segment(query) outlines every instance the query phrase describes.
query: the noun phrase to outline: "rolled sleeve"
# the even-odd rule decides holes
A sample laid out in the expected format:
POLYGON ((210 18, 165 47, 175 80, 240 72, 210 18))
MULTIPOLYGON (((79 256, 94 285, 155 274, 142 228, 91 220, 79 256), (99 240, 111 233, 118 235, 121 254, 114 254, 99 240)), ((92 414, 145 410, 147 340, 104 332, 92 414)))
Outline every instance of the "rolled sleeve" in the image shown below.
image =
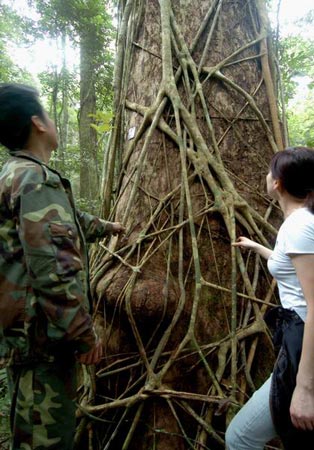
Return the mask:
POLYGON ((77 211, 77 216, 85 238, 87 242, 94 242, 98 238, 104 237, 105 235, 109 234, 113 231, 113 227, 112 222, 108 221, 81 211, 77 211))

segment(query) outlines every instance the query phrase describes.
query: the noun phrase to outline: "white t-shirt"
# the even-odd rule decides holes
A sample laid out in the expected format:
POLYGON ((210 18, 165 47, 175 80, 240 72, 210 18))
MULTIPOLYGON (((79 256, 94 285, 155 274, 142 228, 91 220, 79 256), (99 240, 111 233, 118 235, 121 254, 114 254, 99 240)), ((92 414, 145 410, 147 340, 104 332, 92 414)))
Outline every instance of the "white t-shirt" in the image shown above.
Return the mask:
POLYGON ((306 208, 300 208, 291 213, 283 223, 279 230, 274 250, 268 261, 268 268, 271 274, 277 281, 280 299, 283 307, 289 309, 296 311, 303 320, 305 320, 307 311, 306 304, 302 289, 298 280, 295 269, 289 256, 295 254, 314 254, 314 215, 306 208))

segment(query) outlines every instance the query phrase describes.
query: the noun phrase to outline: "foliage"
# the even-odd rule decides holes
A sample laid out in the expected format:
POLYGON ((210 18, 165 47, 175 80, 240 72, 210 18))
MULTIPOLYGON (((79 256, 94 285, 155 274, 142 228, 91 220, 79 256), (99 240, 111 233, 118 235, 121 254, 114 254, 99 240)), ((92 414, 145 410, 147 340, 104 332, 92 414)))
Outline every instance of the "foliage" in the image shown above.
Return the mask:
POLYGON ((109 112, 97 111, 96 114, 92 114, 90 115, 95 121, 95 123, 91 125, 96 131, 101 136, 105 133, 110 131, 111 127, 111 123, 113 116, 112 112, 109 112))
POLYGON ((9 436, 9 409, 10 403, 7 388, 6 375, 5 370, 1 369, 0 372, 0 448, 3 450, 6 448, 6 444, 9 436))
POLYGON ((40 82, 42 95, 45 97, 49 112, 52 110, 52 105, 54 97, 57 96, 57 101, 60 107, 61 103, 61 97, 62 93, 61 89, 62 85, 66 86, 67 93, 71 101, 72 106, 77 109, 79 101, 78 88, 78 82, 75 71, 70 71, 67 67, 63 67, 60 71, 57 70, 56 66, 49 68, 45 71, 38 74, 38 77, 40 82))
POLYGON ((297 78, 295 77, 306 76, 311 78, 310 86, 314 87, 314 67, 313 63, 314 47, 314 40, 306 39, 299 35, 294 36, 288 36, 280 41, 280 64, 283 81, 285 89, 285 98, 286 102, 294 97, 298 83, 297 78))
POLYGON ((0 82, 10 82, 14 81, 19 82, 31 82, 31 75, 25 70, 20 68, 17 62, 12 60, 9 50, 10 44, 12 41, 17 42, 22 40, 21 33, 18 33, 18 30, 21 30, 25 24, 25 21, 6 5, 0 4, 0 56, 1 54, 0 63, 0 82))
POLYGON ((306 99, 295 102, 289 107, 287 111, 289 127, 290 144, 294 146, 304 146, 314 147, 314 90, 310 90, 306 99))
POLYGON ((281 38, 278 43, 279 47, 279 60, 284 90, 284 100, 286 105, 290 145, 301 145, 314 146, 313 121, 313 115, 314 111, 313 107, 314 73, 313 59, 314 51, 314 39, 310 36, 313 36, 314 10, 310 10, 306 16, 295 22, 299 29, 299 33, 281 38), (297 97, 300 83, 307 84, 308 91, 308 95, 297 101, 297 97))
POLYGON ((36 7, 37 11, 40 15, 40 19, 37 24, 37 30, 55 39, 64 34, 70 38, 73 45, 78 45, 88 30, 93 29, 93 34, 95 38, 93 44, 93 49, 94 65, 96 73, 96 92, 98 93, 99 105, 99 109, 111 107, 112 97, 113 53, 111 44, 114 39, 115 30, 112 24, 111 15, 106 11, 105 0, 69 0, 65 2, 62 0, 52 0, 48 2, 45 0, 30 0, 29 3, 36 7))
POLYGON ((0 145, 0 171, 2 167, 5 162, 8 158, 9 153, 8 152, 8 151, 4 146, 0 145))

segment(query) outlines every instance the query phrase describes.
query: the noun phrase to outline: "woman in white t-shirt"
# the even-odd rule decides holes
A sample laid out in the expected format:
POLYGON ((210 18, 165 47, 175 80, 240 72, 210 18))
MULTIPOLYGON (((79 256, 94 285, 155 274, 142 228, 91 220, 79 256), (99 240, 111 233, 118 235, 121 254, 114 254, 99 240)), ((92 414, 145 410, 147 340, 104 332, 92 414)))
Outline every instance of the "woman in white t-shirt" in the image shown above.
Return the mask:
POLYGON ((226 435, 227 450, 262 450, 267 442, 279 434, 286 449, 314 450, 314 444, 314 233, 314 150, 303 147, 285 149, 275 154, 271 161, 270 170, 266 178, 268 194, 279 203, 285 219, 279 230, 274 251, 241 235, 233 245, 245 249, 250 249, 267 259, 268 269, 277 281, 281 303, 280 314, 284 318, 282 324, 283 339, 281 349, 272 375, 242 408, 229 425, 226 435), (295 363, 295 372, 291 381, 291 373, 284 374, 295 363), (287 394, 284 391, 289 383, 293 386, 287 394), (286 408, 287 421, 280 423, 284 418, 286 408))

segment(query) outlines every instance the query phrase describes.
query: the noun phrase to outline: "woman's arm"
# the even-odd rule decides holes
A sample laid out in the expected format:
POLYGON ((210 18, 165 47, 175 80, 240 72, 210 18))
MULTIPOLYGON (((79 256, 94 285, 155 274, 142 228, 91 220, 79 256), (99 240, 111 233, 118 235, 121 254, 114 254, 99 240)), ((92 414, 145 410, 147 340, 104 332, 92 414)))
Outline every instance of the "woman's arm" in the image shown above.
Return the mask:
POLYGON ((298 370, 296 382, 296 387, 294 391, 290 407, 290 413, 292 422, 295 427, 302 429, 314 430, 314 254, 303 254, 301 255, 292 255, 291 258, 296 271, 297 276, 302 288, 307 304, 307 316, 305 324, 301 357, 298 370))
POLYGON ((240 236, 235 243, 232 244, 233 246, 251 250, 258 254, 267 260, 271 256, 272 252, 272 250, 250 239, 243 236, 240 236))

